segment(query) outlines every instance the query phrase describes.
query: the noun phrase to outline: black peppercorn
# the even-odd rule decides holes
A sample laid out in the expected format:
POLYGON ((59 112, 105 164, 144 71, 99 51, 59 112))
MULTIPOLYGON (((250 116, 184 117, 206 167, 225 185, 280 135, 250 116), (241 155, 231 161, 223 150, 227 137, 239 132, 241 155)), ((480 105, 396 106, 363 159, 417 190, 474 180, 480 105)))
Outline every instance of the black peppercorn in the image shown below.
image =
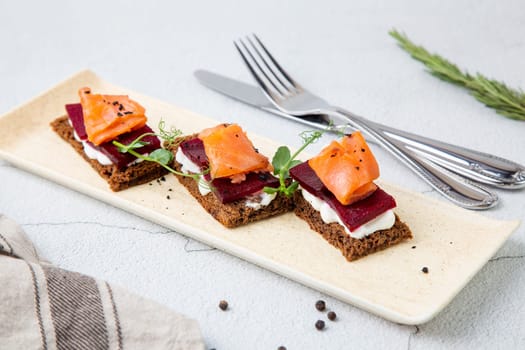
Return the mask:
POLYGON ((330 321, 334 321, 337 317, 336 313, 332 311, 328 312, 327 316, 330 321))
POLYGON ((219 308, 224 311, 227 310, 228 306, 228 302, 224 300, 221 300, 219 304, 219 308))
POLYGON ((315 308, 319 311, 324 311, 326 309, 326 305, 324 301, 322 300, 318 300, 315 305, 315 308))
POLYGON ((319 330, 323 330, 325 326, 325 322, 321 320, 318 320, 315 324, 316 329, 319 330))

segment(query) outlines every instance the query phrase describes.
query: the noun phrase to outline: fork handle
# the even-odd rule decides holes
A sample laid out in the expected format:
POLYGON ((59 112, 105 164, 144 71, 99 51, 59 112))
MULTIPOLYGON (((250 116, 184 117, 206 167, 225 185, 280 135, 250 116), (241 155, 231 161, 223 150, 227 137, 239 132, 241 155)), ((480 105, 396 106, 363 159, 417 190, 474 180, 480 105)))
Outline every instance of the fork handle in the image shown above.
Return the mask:
POLYGON ((376 129, 371 123, 360 118, 353 118, 351 113, 336 107, 333 111, 329 111, 330 117, 334 117, 339 119, 343 119, 352 127, 362 130, 375 140, 380 145, 405 164, 419 176, 445 197, 459 206, 469 209, 481 210, 490 208, 497 204, 498 200, 497 195, 447 170, 428 159, 421 157, 414 153, 410 154, 409 151, 397 146, 386 137, 381 131, 376 129))
POLYGON ((397 129, 371 121, 347 111, 340 111, 346 118, 350 118, 367 124, 383 134, 388 139, 399 146, 403 146, 420 155, 442 166, 453 170, 453 171, 476 181, 506 189, 519 189, 525 187, 525 167, 519 164, 506 159, 489 154, 457 146, 397 129))

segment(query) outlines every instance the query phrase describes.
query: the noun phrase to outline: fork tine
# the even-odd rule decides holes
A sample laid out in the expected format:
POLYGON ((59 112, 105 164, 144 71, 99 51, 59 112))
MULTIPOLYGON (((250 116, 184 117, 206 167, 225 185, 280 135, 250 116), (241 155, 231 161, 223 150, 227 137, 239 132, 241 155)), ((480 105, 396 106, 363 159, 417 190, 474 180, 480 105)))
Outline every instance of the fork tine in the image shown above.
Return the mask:
POLYGON ((295 87, 285 84, 276 72, 276 69, 270 66, 270 63, 269 63, 267 58, 261 53, 261 51, 254 43, 250 38, 251 37, 247 37, 247 40, 259 58, 264 64, 267 69, 273 77, 280 85, 286 92, 294 92, 291 90, 295 87))
MULTIPOLYGON (((235 40, 234 44, 253 77, 255 78, 259 85, 269 97, 273 100, 277 102, 281 100, 281 97, 274 92, 261 77, 255 70, 255 69, 250 62, 239 45, 235 40)), ((246 45, 240 40, 238 41, 244 46, 246 45)))
POLYGON ((254 37, 264 51, 268 57, 277 68, 280 72, 287 80, 291 85, 298 89, 302 90, 302 87, 291 78, 291 77, 279 64, 268 50, 262 42, 257 36, 256 34, 253 34, 254 37))
POLYGON ((250 57, 252 62, 254 62, 259 71, 280 95, 285 96, 286 92, 286 88, 284 90, 277 85, 266 72, 258 61, 255 56, 242 39, 239 40, 239 41, 244 49, 245 53, 246 51, 250 57))

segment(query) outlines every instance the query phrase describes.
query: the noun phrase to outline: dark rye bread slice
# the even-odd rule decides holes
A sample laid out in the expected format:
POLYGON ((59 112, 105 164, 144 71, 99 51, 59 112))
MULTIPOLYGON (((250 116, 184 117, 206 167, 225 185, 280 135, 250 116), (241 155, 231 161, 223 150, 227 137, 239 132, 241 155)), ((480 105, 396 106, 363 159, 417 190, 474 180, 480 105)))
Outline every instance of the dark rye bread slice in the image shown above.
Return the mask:
POLYGON ((397 214, 394 226, 390 229, 377 231, 368 236, 361 239, 356 239, 349 236, 341 225, 337 223, 326 224, 322 219, 319 212, 312 207, 309 202, 305 200, 299 190, 294 193, 295 209, 295 214, 307 222, 312 229, 322 235, 324 239, 341 251, 343 255, 348 261, 352 261, 401 242, 408 239, 412 238, 412 234, 409 228, 405 223, 401 222, 397 214))
POLYGON ((146 161, 132 165, 124 169, 120 169, 115 165, 101 165, 97 160, 91 159, 85 154, 82 143, 78 141, 74 138, 73 129, 68 120, 68 116, 62 116, 51 122, 51 127, 57 134, 74 148, 99 174, 103 178, 107 181, 112 191, 120 191, 136 185, 138 185, 152 181, 168 173, 169 172, 156 163, 146 161))
MULTIPOLYGON (((288 212, 294 209, 293 199, 280 194, 268 205, 257 210, 246 206, 246 200, 241 199, 230 203, 223 204, 213 193, 209 193, 204 196, 202 196, 199 190, 197 181, 190 177, 175 175, 179 181, 201 205, 204 209, 223 225, 229 228, 237 227, 245 224, 288 212)), ((167 149, 171 150, 175 156, 180 144, 185 141, 197 137, 197 133, 185 137, 176 141, 173 146, 168 146, 167 149)), ((174 161, 174 169, 180 172, 182 172, 180 163, 174 161)))

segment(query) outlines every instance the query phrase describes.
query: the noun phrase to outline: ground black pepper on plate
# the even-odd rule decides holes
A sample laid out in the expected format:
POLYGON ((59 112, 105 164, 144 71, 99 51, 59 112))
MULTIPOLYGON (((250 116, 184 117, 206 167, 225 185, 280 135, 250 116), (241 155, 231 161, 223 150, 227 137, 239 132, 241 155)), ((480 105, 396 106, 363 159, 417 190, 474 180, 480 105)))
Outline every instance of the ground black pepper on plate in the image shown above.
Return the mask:
POLYGON ((328 312, 327 316, 330 321, 334 321, 337 317, 336 313, 332 311, 328 312))
POLYGON ((315 324, 316 329, 319 330, 323 330, 325 326, 325 322, 321 320, 318 320, 315 324))
POLYGON ((326 309, 326 305, 324 301, 322 300, 318 300, 315 304, 315 308, 319 311, 324 311, 326 309))
POLYGON ((224 300, 221 300, 219 304, 219 308, 224 311, 227 310, 228 306, 228 302, 224 300))

